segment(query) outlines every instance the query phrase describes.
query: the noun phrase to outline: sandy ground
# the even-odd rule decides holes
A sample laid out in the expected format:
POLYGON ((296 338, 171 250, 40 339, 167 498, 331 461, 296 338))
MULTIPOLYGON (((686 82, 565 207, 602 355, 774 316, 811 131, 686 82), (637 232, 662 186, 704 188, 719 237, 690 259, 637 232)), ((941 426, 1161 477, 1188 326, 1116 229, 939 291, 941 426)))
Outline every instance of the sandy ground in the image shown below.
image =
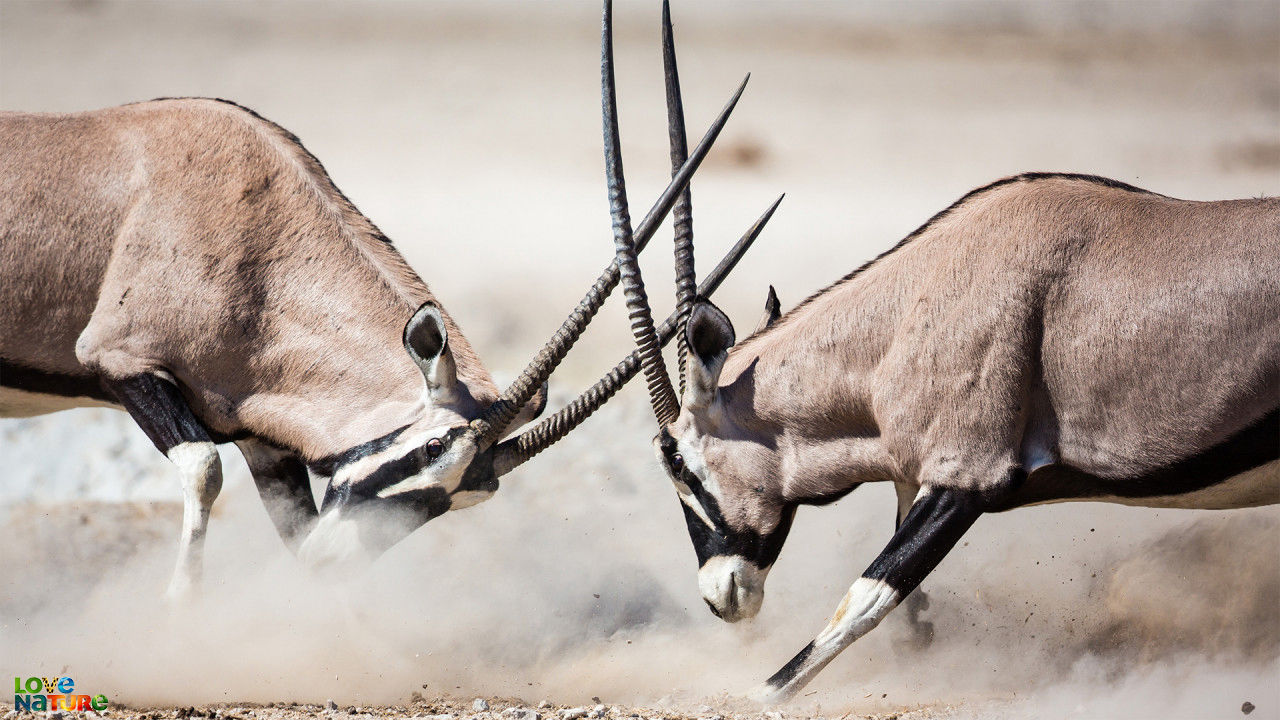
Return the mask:
MULTIPOLYGON (((324 703, 255 703, 221 704, 180 707, 123 707, 101 713, 82 713, 93 720, 97 717, 131 717, 140 720, 194 720, 205 718, 212 720, 303 720, 311 718, 326 720, 377 720, 383 718, 409 718, 416 720, 787 720, 798 716, 781 711, 735 711, 706 704, 691 710, 673 709, 668 703, 647 707, 607 705, 592 697, 592 704, 571 707, 559 706, 544 700, 536 704, 515 698, 483 698, 463 699, 447 696, 426 697, 416 691, 404 704, 375 706, 343 706, 329 700, 324 703)), ((840 720, 921 720, 950 717, 956 708, 938 704, 871 714, 846 713, 839 716, 840 720)), ((33 720, 44 713, 15 712, 5 709, 6 719, 33 720)))
MULTIPOLYGON (((112 716, 265 718, 451 715, 472 720, 533 720, 504 710, 518 700, 550 720, 563 708, 605 706, 609 717, 770 719, 725 698, 764 679, 809 639, 892 530, 892 492, 871 486, 828 508, 802 510, 755 622, 726 627, 707 613, 696 591, 693 554, 670 487, 658 475, 646 444, 653 424, 636 386, 558 447, 521 469, 490 503, 434 521, 345 588, 318 587, 301 574, 273 533, 235 449, 223 453, 228 481, 211 526, 205 597, 178 611, 160 605, 179 520, 177 478, 126 416, 103 409, 0 422, 0 677, 63 674, 113 699, 112 716), (476 695, 493 704, 488 716, 470 709, 476 695)), ((877 253, 971 188, 1024 169, 1095 172, 1174 196, 1204 200, 1280 193, 1280 5, 1275 2, 806 4, 674 4, 690 131, 699 132, 746 70, 754 73, 746 97, 694 187, 700 262, 709 263, 782 190, 789 197, 760 243, 717 299, 741 329, 754 326, 768 283, 776 285, 786 308, 877 253)), ((50 3, 0 2, 0 109, 66 111, 179 94, 234 98, 297 133, 363 211, 387 233, 443 300, 499 378, 510 378, 612 256, 599 150, 595 4, 50 3)), ((1211 514, 1082 505, 1041 508, 984 519, 927 582, 935 642, 920 647, 897 615, 844 654, 786 712, 788 717, 1235 717, 1246 700, 1258 707, 1250 717, 1280 718, 1280 515, 1273 509, 1211 514)), ((628 179, 637 209, 664 185, 666 157, 655 5, 625 2, 618 11, 619 79, 628 179)), ((624 317, 612 303, 553 380, 553 403, 563 403, 629 347, 624 317)), ((662 309, 670 254, 653 249, 644 270, 662 309)))

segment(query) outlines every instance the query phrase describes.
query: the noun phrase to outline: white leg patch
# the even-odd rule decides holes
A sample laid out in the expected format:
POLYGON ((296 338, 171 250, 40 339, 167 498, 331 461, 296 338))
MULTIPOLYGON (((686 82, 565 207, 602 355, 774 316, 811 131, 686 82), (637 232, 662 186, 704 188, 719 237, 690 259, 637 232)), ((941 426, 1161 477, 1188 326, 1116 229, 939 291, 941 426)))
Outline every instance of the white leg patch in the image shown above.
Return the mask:
POLYGON ((172 601, 180 601, 189 597, 200 581, 202 570, 203 543, 212 504, 221 490, 222 476, 220 461, 216 447, 211 441, 182 443, 170 449, 166 455, 178 468, 182 478, 184 502, 183 524, 178 558, 173 577, 166 595, 172 601))
POLYGON ((852 585, 826 627, 806 649, 806 654, 799 666, 792 669, 789 676, 776 685, 769 682, 755 689, 751 694, 754 699, 770 704, 781 702, 790 698, 848 646, 874 628, 900 601, 899 592, 883 581, 859 577, 852 585))
POLYGON ((850 587, 826 628, 815 639, 815 651, 820 651, 827 646, 833 647, 833 655, 875 627, 900 601, 898 591, 882 580, 859 578, 850 587))

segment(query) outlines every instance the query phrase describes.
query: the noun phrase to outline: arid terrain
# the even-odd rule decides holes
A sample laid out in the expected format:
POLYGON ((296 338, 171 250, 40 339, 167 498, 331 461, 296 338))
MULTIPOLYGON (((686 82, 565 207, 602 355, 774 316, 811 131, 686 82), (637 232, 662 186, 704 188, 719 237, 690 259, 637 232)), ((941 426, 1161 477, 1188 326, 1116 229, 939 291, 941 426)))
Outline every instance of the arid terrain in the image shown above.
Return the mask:
MULTIPOLYGON (((1223 513, 1062 504, 983 518, 926 584, 934 642, 918 644, 899 614, 850 648, 790 705, 766 711, 733 699, 772 673, 811 638, 894 528, 892 489, 867 486, 830 507, 802 509, 755 620, 730 627, 708 614, 695 586, 696 563, 675 496, 651 456, 652 419, 638 382, 564 442, 510 475, 493 501, 432 522, 345 586, 320 586, 301 571, 275 535, 235 448, 224 450, 227 482, 212 519, 203 598, 176 610, 161 603, 181 520, 177 475, 124 414, 99 408, 0 423, 0 677, 71 675, 80 689, 111 698, 107 717, 361 720, 426 716, 434 720, 711 720, 899 718, 1222 718, 1280 718, 1280 512, 1273 508, 1223 513)), ((716 299, 742 331, 754 327, 770 283, 787 308, 882 251, 971 188, 1022 170, 1059 170, 1101 174, 1169 195, 1200 200, 1280 194, 1280 2, 675 3, 673 6, 691 134, 699 134, 745 71, 753 74, 745 97, 693 187, 699 260, 706 268, 780 191, 789 193, 773 223, 716 299)), ((234 99, 293 131, 430 284, 500 380, 512 378, 612 257, 599 137, 596 3, 360 3, 0 2, 0 110, 73 111, 165 96, 204 95, 234 99)), ((617 20, 622 133, 633 209, 647 207, 668 176, 656 2, 622 2, 617 20)), ((630 349, 625 316, 613 300, 552 380, 552 407, 566 401, 630 349)), ((659 236, 646 258, 645 272, 660 313, 669 308, 670 253, 659 236)))

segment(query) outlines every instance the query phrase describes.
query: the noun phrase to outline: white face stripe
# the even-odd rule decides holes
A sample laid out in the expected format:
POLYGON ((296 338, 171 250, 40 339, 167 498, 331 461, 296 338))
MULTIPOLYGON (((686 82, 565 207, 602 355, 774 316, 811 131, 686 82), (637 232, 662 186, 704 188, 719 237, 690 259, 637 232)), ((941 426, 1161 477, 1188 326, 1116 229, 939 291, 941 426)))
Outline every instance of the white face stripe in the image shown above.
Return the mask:
MULTIPOLYGON (((685 467, 698 478, 704 491, 714 498, 721 508, 725 507, 720 491, 720 486, 714 474, 707 465, 701 449, 680 438, 677 442, 677 449, 684 461, 685 467)), ((679 483, 677 489, 683 488, 688 494, 688 501, 686 501, 698 516, 713 530, 717 529, 702 505, 686 484, 679 483)))
MULTIPOLYGON (((443 488, 446 492, 453 493, 461 483, 466 467, 462 457, 466 448, 455 446, 449 448, 431 464, 417 473, 378 491, 377 497, 384 498, 406 492, 420 490, 435 486, 443 488), (449 472, 443 479, 441 470, 449 472)), ((411 446, 408 452, 412 452, 418 446, 411 446)), ((398 457, 403 457, 409 453, 405 452, 398 457)), ((431 439, 427 438, 423 443, 431 439)))
POLYGON ((685 467, 698 477, 704 490, 723 505, 719 482, 714 474, 707 465, 701 449, 682 439, 677 441, 677 450, 681 455, 684 461, 685 467))
POLYGON ((450 510, 457 510, 467 508, 483 502, 493 497, 494 493, 487 491, 461 491, 450 494, 450 510))
POLYGON ((332 478, 333 484, 341 484, 353 482, 370 474, 382 465, 402 458, 416 448, 412 444, 408 444, 398 438, 396 442, 382 450, 336 468, 332 478))
MULTIPOLYGON (((676 478, 671 478, 676 490, 680 501, 687 507, 709 528, 713 531, 717 530, 716 526, 700 502, 693 493, 688 484, 676 478)), ((704 476, 706 472, 700 453, 689 452, 690 445, 677 440, 677 451, 684 460, 685 467, 696 475, 705 483, 704 476)), ((654 449, 666 473, 666 467, 661 447, 655 439, 654 449)))
POLYGON ((685 483, 679 480, 673 480, 673 484, 675 485, 680 501, 684 504, 706 525, 715 532, 716 528, 701 504, 693 494, 691 488, 685 483))
MULTIPOLYGON (((435 427, 409 430, 401 435, 388 447, 335 469, 331 482, 334 486, 357 482, 361 479, 370 475, 383 465, 400 460, 421 447, 433 439, 442 439, 453 427, 435 427)), ((425 470, 417 474, 379 492, 379 497, 432 485, 423 476, 431 477, 425 470), (417 479, 417 485, 401 487, 406 481, 417 479)), ((457 451, 457 447, 448 449, 442 458, 457 451)), ((461 481, 461 472, 458 472, 457 482, 461 481)), ((448 467, 447 463, 436 467, 448 467)))

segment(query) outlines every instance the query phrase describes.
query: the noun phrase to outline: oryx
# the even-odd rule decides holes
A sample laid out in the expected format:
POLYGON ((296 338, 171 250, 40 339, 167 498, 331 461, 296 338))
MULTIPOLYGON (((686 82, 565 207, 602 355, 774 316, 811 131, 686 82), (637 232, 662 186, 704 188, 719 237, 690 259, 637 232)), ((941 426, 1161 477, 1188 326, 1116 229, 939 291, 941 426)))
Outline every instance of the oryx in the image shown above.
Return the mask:
MULTIPOLYGON (((618 267, 611 263, 574 311, 508 390, 501 395, 465 337, 385 236, 335 187, 318 161, 287 131, 233 102, 181 97, 71 114, 0 112, 0 416, 24 416, 101 403, 125 409, 183 476, 184 516, 179 556, 168 594, 182 597, 198 581, 207 520, 223 478, 215 443, 238 443, 281 538, 313 566, 376 555, 434 516, 484 500, 496 489, 499 478, 579 424, 637 371, 637 357, 629 358, 571 405, 517 438, 497 441, 541 411, 540 388, 617 284, 618 267), (308 471, 328 480, 319 513, 311 494, 308 471)), ((720 132, 743 89, 739 88, 643 222, 637 236, 641 244, 656 230, 720 132)), ((764 226, 765 216, 737 243, 704 290, 711 293, 764 226)))
MULTIPOLYGON (((788 698, 909 594, 983 513, 1059 501, 1092 500, 1153 507, 1234 508, 1280 503, 1280 198, 1203 202, 1176 200, 1105 178, 1062 173, 1030 173, 1001 180, 969 193, 885 253, 780 316, 772 292, 761 329, 739 345, 725 313, 692 293, 693 263, 688 232, 677 239, 677 315, 686 317, 680 404, 665 371, 625 220, 625 197, 614 204, 616 253, 660 431, 653 441, 663 468, 675 485, 697 557, 699 589, 713 613, 730 622, 757 614, 767 573, 778 556, 799 505, 832 503, 866 481, 895 482, 899 500, 898 527, 886 548, 848 591, 825 629, 754 694, 767 702, 788 698)), ((678 97, 668 25, 665 47, 670 97, 678 97)), ((621 188, 621 167, 611 176, 621 188)))

